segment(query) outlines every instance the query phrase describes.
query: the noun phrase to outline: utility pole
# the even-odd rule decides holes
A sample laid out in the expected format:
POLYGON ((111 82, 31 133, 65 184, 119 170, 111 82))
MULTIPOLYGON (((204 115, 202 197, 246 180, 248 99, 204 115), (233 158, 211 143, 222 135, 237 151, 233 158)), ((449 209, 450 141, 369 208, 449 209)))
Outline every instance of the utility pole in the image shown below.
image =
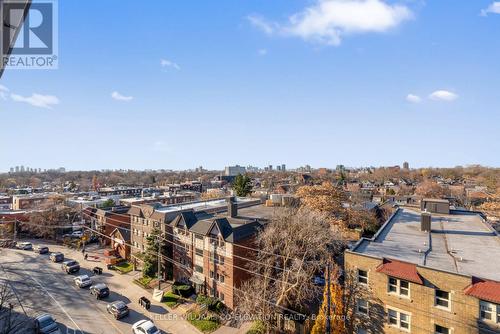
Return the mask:
POLYGON ((161 248, 160 237, 158 234, 157 238, 158 252, 157 256, 158 258, 158 265, 157 263, 158 269, 157 268, 158 275, 158 289, 161 289, 161 248))
POLYGON ((13 239, 15 243, 17 240, 17 217, 14 221, 14 232, 13 230, 14 234, 13 239))
POLYGON ((330 271, 330 263, 328 260, 327 267, 327 307, 326 326, 326 334, 331 334, 331 316, 330 318, 331 312, 331 295, 330 288, 331 284, 330 271))

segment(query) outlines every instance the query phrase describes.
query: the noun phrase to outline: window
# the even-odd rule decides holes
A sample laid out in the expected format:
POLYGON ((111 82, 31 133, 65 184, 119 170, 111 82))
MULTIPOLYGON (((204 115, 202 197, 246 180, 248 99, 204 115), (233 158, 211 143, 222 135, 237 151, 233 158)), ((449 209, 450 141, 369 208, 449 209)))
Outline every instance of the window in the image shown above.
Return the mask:
POLYGON ((368 284, 368 273, 367 271, 358 269, 358 283, 363 284, 368 284))
POLYGON ((397 294, 401 296, 409 297, 410 288, 409 286, 409 282, 404 280, 397 279, 392 277, 389 277, 388 284, 388 292, 391 293, 397 294))
POLYGON ((210 278, 212 278, 213 280, 214 276, 214 272, 212 271, 210 271, 210 278))
POLYGON ((195 251, 196 255, 204 257, 203 256, 203 250, 201 249, 196 248, 195 251))
POLYGON ((480 318, 483 320, 500 324, 500 305, 484 301, 480 301, 480 318))
POLYGON ((357 328, 356 333, 357 334, 368 334, 367 330, 362 328, 357 328))
POLYGON ((439 325, 435 325, 435 334, 450 334, 450 329, 447 328, 439 325))
POLYGON ((225 297, 223 293, 221 291, 219 294, 219 299, 224 302, 224 297, 225 297))
POLYGON ((388 309, 388 318, 387 320, 390 325, 401 329, 406 331, 410 331, 410 315, 403 312, 390 309, 388 309))
POLYGON ((199 273, 203 273, 203 268, 201 266, 197 265, 195 265, 195 271, 199 273))
POLYGON ((357 302, 357 311, 358 313, 368 315, 368 301, 367 301, 363 299, 358 299, 357 302))
POLYGON ((203 240, 205 238, 201 235, 196 234, 195 237, 195 238, 199 240, 203 240))
POLYGON ((217 273, 216 276, 217 281, 222 282, 220 283, 224 283, 224 275, 217 273))
POLYGON ((446 308, 449 308, 450 304, 450 293, 448 292, 436 289, 435 292, 435 306, 446 308))

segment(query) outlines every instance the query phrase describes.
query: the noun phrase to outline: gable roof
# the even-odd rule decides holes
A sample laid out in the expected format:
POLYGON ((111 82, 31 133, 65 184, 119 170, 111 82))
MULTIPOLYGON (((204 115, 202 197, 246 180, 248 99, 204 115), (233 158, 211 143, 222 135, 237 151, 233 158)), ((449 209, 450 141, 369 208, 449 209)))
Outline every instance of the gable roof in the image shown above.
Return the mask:
POLYGON ((484 300, 496 303, 500 303, 500 282, 488 280, 484 280, 479 278, 473 277, 472 284, 464 290, 465 294, 484 300))
POLYGON ((382 264, 377 267, 376 271, 387 274, 387 275, 419 284, 423 284, 423 280, 417 271, 416 265, 411 263, 401 262, 403 261, 392 260, 384 258, 382 264))

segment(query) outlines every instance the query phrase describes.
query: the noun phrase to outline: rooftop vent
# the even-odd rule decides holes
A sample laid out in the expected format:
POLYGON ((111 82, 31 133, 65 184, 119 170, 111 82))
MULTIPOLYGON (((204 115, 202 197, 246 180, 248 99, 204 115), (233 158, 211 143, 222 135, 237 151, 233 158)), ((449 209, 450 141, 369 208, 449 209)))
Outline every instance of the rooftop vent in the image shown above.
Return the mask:
POLYGON ((431 230, 431 214, 426 212, 423 212, 421 215, 421 231, 428 232, 432 231, 431 230))

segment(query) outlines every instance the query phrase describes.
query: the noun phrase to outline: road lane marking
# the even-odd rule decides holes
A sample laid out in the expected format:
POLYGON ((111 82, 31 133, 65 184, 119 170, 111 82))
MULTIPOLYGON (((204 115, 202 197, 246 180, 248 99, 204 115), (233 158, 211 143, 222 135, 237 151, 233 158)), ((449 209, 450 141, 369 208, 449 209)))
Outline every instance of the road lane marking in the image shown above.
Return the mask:
POLYGON ((81 331, 83 331, 69 314, 66 310, 53 296, 37 279, 32 276, 28 274, 28 276, 30 276, 44 291, 58 306, 77 328, 81 331))

